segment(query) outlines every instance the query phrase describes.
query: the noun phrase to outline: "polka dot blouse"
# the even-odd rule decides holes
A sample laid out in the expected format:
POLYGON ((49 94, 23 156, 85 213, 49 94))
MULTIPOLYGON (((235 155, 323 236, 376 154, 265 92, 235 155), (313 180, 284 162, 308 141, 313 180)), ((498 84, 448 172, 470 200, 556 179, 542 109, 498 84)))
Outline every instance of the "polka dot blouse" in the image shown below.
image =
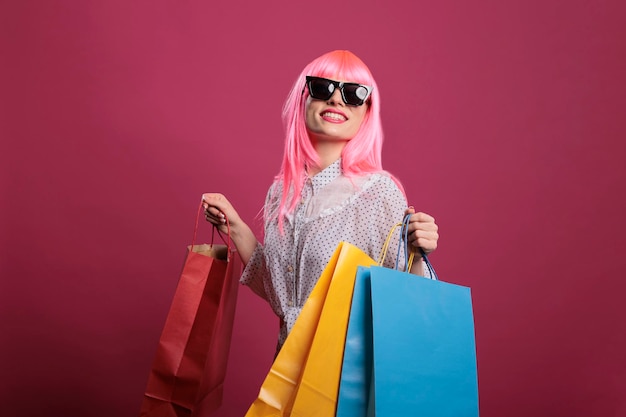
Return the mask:
MULTIPOLYGON (((281 347, 299 314, 306 300, 340 241, 346 241, 360 248, 372 258, 377 259, 388 234, 394 224, 402 220, 407 204, 405 197, 391 177, 385 173, 378 173, 356 178, 346 178, 341 171, 341 159, 308 180, 303 188, 300 201, 295 211, 284 220, 284 234, 280 233, 277 219, 268 220, 266 216, 264 245, 258 244, 243 272, 241 283, 248 286, 257 294, 268 301, 275 314, 281 319, 278 347, 281 347)), ((266 213, 277 209, 282 191, 282 183, 273 183, 266 202, 266 213)), ((392 268, 395 263, 396 251, 390 250, 384 265, 392 268)))

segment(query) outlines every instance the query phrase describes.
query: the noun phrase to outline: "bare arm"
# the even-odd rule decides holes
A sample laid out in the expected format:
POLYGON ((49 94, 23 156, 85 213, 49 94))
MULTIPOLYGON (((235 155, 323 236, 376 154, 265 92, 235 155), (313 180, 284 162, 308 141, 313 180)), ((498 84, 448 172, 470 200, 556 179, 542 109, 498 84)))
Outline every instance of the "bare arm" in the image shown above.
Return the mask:
POLYGON ((205 208, 205 217, 207 221, 217 226, 220 231, 224 233, 228 232, 226 221, 227 218, 230 226, 231 237, 244 266, 248 263, 258 243, 256 237, 248 225, 241 219, 236 211, 224 195, 217 193, 205 193, 202 197, 203 204, 205 208))

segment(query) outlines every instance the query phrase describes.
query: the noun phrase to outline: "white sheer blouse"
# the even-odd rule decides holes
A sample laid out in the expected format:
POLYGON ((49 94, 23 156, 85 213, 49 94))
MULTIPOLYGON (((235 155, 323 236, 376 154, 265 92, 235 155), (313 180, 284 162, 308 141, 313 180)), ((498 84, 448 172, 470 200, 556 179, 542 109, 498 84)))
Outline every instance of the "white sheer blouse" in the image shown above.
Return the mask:
MULTIPOLYGON (((294 213, 287 218, 283 225, 284 233, 279 232, 277 219, 266 221, 264 245, 258 244, 241 277, 241 283, 248 286, 257 294, 267 300, 275 313, 281 320, 278 347, 281 347, 299 314, 303 305, 340 241, 346 241, 360 248, 372 258, 377 259, 388 234, 395 223, 401 222, 407 205, 405 197, 391 177, 385 173, 378 173, 356 178, 346 178, 341 171, 341 159, 307 180, 301 195, 302 199, 294 213)), ((276 210, 282 191, 282 183, 273 183, 266 201, 266 210, 276 210)), ((394 267, 397 250, 391 250, 384 266, 394 267)))

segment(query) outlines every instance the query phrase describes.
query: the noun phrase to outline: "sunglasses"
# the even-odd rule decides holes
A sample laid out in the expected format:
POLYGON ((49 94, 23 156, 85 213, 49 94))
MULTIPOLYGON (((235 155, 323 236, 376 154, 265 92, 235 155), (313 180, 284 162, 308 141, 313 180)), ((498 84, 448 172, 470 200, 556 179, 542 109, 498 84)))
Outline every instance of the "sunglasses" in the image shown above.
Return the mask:
POLYGON ((340 90, 343 101, 348 105, 357 106, 363 105, 369 96, 372 90, 372 87, 356 83, 341 82, 319 77, 310 76, 306 76, 306 84, 309 90, 310 96, 315 99, 324 100, 328 100, 332 96, 336 89, 340 90))

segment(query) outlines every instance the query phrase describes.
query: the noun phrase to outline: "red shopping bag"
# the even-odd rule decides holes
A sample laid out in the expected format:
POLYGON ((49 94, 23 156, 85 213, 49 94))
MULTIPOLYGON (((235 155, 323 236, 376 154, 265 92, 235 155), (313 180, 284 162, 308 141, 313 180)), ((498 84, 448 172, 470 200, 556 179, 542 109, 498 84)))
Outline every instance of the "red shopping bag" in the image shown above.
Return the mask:
POLYGON ((235 259, 229 235, 225 241, 226 245, 195 245, 198 223, 202 210, 200 206, 196 220, 194 234, 159 342, 145 392, 140 417, 160 417, 207 416, 221 405, 223 388, 232 332, 238 287, 238 278, 233 272, 235 259))

